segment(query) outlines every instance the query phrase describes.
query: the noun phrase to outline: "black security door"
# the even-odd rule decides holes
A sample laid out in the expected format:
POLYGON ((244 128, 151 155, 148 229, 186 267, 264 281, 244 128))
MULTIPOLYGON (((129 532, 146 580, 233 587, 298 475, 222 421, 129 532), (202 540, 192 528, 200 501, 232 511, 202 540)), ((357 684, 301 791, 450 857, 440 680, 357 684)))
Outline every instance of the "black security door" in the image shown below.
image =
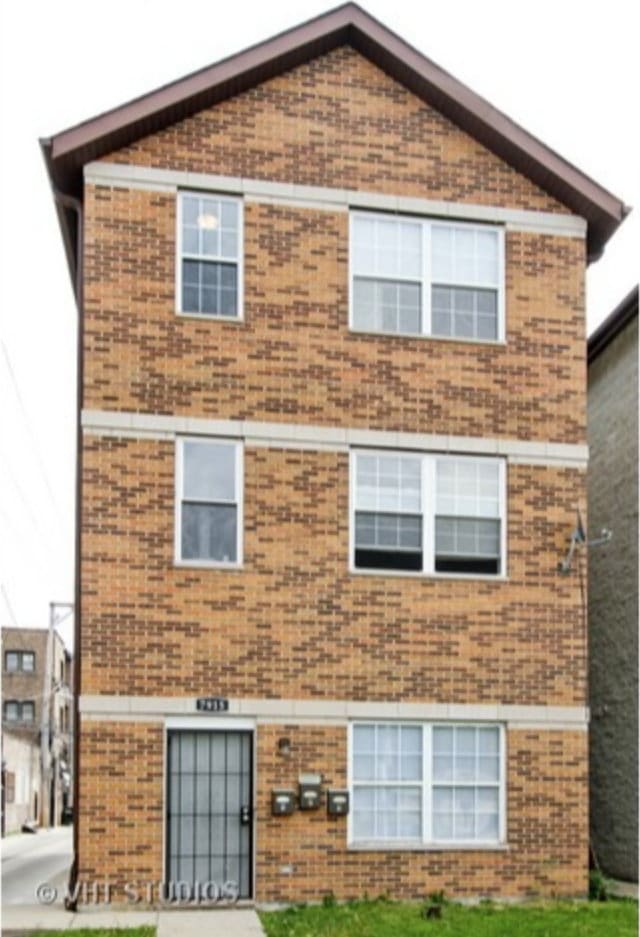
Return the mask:
POLYGON ((167 828, 168 879, 175 887, 178 882, 189 884, 195 892, 196 882, 201 886, 212 881, 220 888, 227 882, 236 883, 241 898, 250 898, 252 889, 252 733, 247 731, 170 730, 168 736, 168 805, 167 828))

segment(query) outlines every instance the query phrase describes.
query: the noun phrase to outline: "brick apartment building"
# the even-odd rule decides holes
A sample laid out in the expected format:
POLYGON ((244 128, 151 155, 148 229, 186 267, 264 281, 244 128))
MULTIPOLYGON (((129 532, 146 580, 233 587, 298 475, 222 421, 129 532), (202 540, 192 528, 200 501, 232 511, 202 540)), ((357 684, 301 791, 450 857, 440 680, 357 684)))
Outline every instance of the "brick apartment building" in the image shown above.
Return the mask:
POLYGON ((577 566, 564 578, 556 571, 586 495, 585 270, 626 215, 623 204, 351 3, 293 30, 42 142, 80 307, 79 706, 76 877, 122 885, 135 881, 238 882, 241 897, 267 902, 378 894, 417 897, 440 887, 456 895, 585 894, 588 858, 588 786, 585 612, 577 566))
POLYGON ((3 833, 19 830, 24 821, 35 821, 45 826, 58 825, 61 821, 63 808, 70 803, 72 743, 71 729, 73 712, 71 656, 59 634, 53 630, 49 646, 49 629, 2 627, 2 764, 4 784, 3 817, 3 833), (47 705, 46 724, 48 728, 45 771, 42 773, 42 745, 43 703, 47 705), (46 664, 47 653, 51 654, 49 670, 46 664))

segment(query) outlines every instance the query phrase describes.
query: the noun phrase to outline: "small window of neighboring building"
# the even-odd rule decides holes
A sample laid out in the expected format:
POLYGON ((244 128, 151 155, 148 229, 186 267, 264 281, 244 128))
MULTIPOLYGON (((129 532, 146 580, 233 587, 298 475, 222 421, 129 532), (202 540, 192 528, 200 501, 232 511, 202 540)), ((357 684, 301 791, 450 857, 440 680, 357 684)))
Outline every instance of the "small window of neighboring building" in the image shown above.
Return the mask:
POLYGON ((506 568, 506 469, 503 459, 357 450, 352 453, 352 566, 354 570, 406 571, 426 574, 481 575, 504 575, 506 568))
POLYGON ((242 503, 243 451, 240 442, 232 441, 184 438, 177 441, 176 494, 177 515, 176 522, 176 561, 191 564, 217 566, 239 566, 242 562, 242 503))
POLYGON ((181 192, 178 196, 178 309, 179 313, 226 319, 238 319, 242 317, 242 203, 239 199, 193 192, 181 192))
POLYGON ((30 723, 34 721, 35 717, 35 705, 33 701, 23 701, 9 700, 4 703, 4 720, 8 722, 13 722, 17 723, 22 722, 30 723))
POLYGON ((354 330, 392 334, 429 336, 492 342, 504 340, 504 230, 497 226, 460 223, 360 212, 351 214, 351 296, 350 323, 354 330))
POLYGON ((35 666, 35 653, 28 651, 7 651, 5 654, 5 670, 9 673, 21 672, 30 673, 34 672, 35 666))
POLYGON ((4 703, 4 719, 8 722, 15 722, 19 721, 20 715, 20 705, 17 701, 9 700, 4 703))

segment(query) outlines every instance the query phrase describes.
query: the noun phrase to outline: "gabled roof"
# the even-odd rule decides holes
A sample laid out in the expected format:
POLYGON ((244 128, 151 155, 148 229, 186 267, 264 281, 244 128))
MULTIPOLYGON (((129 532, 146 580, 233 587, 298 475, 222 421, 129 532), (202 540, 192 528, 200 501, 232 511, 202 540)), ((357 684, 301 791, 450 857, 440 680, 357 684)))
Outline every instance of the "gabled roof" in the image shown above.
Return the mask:
POLYGON ((588 361, 590 365, 610 343, 632 320, 638 316, 639 294, 639 288, 637 284, 593 332, 588 340, 588 361))
MULTIPOLYGON (((623 202, 576 168, 351 1, 257 45, 41 141, 51 180, 56 189, 71 195, 82 195, 82 165, 235 95, 337 47, 347 43, 575 213, 588 221, 588 258, 597 259, 608 240, 629 211, 623 202)), ((68 212, 58 207, 68 255, 73 237, 68 212)))

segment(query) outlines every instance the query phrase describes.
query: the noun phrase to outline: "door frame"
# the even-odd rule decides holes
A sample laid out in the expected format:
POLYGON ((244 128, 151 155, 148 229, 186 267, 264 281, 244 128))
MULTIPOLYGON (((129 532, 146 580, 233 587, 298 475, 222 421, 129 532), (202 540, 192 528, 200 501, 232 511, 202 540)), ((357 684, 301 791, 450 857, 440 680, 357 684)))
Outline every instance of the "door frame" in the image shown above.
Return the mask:
POLYGON ((168 762, 168 732, 176 730, 217 732, 251 732, 251 811, 250 840, 249 897, 239 899, 238 903, 254 902, 256 891, 256 854, 257 770, 257 728, 255 719, 238 717, 210 716, 178 716, 165 718, 163 732, 163 800, 162 823, 162 883, 167 884, 170 864, 168 852, 169 845, 168 820, 169 777, 168 762))

